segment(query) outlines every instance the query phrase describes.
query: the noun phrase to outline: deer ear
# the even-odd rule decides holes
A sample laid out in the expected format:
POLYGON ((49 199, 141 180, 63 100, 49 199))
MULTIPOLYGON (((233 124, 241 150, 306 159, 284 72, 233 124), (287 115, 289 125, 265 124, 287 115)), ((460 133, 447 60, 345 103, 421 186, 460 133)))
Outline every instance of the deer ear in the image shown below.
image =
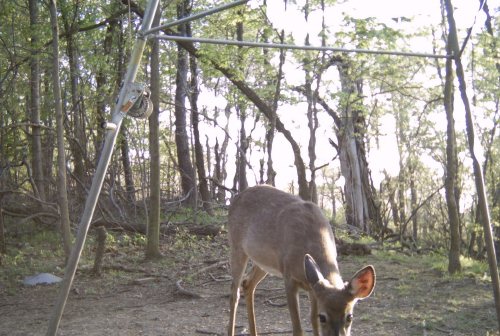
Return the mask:
POLYGON ((304 260, 305 273, 306 279, 311 286, 313 286, 324 279, 324 277, 321 272, 317 264, 313 258, 313 257, 308 254, 306 254, 304 260))
POLYGON ((370 265, 371 266, 367 266, 356 273, 350 281, 349 284, 349 288, 350 292, 355 298, 359 299, 363 299, 371 295, 375 286, 376 278, 375 271, 374 267, 370 265))

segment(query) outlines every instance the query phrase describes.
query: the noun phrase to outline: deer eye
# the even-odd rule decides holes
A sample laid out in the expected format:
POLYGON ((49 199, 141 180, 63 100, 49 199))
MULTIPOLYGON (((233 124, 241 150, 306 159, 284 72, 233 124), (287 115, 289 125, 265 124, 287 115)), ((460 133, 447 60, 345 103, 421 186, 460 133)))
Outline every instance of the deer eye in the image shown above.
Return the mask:
POLYGON ((326 323, 326 316, 324 314, 320 314, 318 315, 320 323, 326 323))
POLYGON ((351 324, 353 320, 353 316, 352 314, 348 314, 346 317, 346 323, 350 324, 350 322, 351 324))

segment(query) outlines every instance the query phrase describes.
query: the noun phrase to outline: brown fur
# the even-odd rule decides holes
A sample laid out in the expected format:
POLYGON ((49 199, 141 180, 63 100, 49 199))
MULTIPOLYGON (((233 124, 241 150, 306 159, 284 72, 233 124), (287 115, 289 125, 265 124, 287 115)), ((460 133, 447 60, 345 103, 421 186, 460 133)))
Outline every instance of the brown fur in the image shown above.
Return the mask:
POLYGON ((311 301, 311 320, 315 335, 319 336, 320 324, 323 336, 336 335, 349 335, 352 310, 356 301, 370 295, 375 284, 375 273, 373 267, 369 266, 358 272, 350 282, 345 284, 342 280, 336 259, 337 254, 333 232, 327 219, 316 205, 269 186, 258 186, 248 189, 237 196, 230 207, 228 225, 231 254, 231 271, 233 279, 231 289, 230 320, 227 335, 234 336, 234 326, 240 286, 244 289, 251 335, 257 335, 255 323, 254 304, 254 294, 255 288, 268 272, 284 278, 288 305, 291 317, 294 336, 302 336, 303 332, 300 323, 297 295, 299 287, 308 291, 311 301), (243 281, 243 277, 249 258, 253 261, 252 269, 243 281))

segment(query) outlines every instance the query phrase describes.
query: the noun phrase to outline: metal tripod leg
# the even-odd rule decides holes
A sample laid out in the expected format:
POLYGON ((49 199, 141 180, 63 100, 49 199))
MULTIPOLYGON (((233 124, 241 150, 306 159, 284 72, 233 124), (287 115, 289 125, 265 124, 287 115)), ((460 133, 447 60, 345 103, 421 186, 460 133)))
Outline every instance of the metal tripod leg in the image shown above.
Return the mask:
MULTIPOLYGON (((76 240, 67 263, 64 277, 56 303, 51 317, 46 335, 49 336, 55 336, 57 332, 62 315, 84 245, 90 224, 102 186, 107 169, 109 165, 114 147, 120 128, 123 118, 127 114, 121 110, 125 100, 127 85, 122 85, 117 103, 113 111, 111 122, 107 124, 114 127, 107 127, 107 131, 104 145, 96 171, 93 179, 91 188, 87 197, 83 214, 79 224, 76 240)), ((139 35, 135 42, 133 52, 130 60, 125 78, 123 83, 131 83, 135 80, 146 43, 146 39, 144 35, 139 35)), ((149 0, 142 23, 141 31, 144 32, 150 29, 158 6, 159 0, 149 0)))

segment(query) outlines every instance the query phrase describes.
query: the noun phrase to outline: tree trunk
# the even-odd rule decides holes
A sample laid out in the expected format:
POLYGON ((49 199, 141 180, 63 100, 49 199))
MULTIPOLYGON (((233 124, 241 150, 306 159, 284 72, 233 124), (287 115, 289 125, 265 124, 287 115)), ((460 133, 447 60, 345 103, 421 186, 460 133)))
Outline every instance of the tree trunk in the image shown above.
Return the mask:
MULTIPOLYGON (((310 174, 309 189, 312 203, 318 203, 318 195, 316 181, 316 132, 319 126, 316 104, 316 100, 321 82, 323 71, 317 67, 318 62, 315 62, 307 57, 304 57, 303 66, 305 73, 305 90, 307 102, 307 115, 309 134, 308 152, 309 158, 309 168, 310 174), (316 87, 313 94, 313 81, 315 77, 316 87)), ((325 35, 324 8, 324 2, 322 8, 322 28, 320 35, 322 38, 322 45, 326 45, 325 35)), ((322 69, 325 63, 325 53, 322 53, 321 59, 318 63, 322 69)), ((306 22, 308 21, 309 15, 309 7, 307 4, 304 8, 306 22)), ((309 40, 309 34, 306 35, 305 45, 310 45, 309 40)))
POLYGON ((223 142, 219 150, 219 142, 216 138, 216 143, 214 147, 214 154, 215 158, 214 173, 213 179, 216 186, 217 191, 214 196, 220 204, 224 204, 226 191, 223 187, 223 183, 227 177, 226 165, 227 161, 227 147, 229 143, 229 126, 230 106, 228 105, 225 110, 225 114, 227 122, 225 126, 225 134, 223 142))
POLYGON ((396 191, 391 187, 390 186, 391 190, 389 190, 389 202, 391 210, 392 219, 394 224, 394 227, 399 230, 400 233, 402 224, 400 221, 399 210, 395 198, 396 191))
POLYGON ((236 107, 238 118, 239 116, 240 121, 240 130, 239 137, 237 158, 236 167, 236 173, 235 180, 238 184, 233 187, 240 192, 248 188, 248 183, 246 174, 247 160, 246 156, 247 152, 249 146, 245 128, 246 114, 245 107, 240 107, 236 107))
POLYGON ((121 152, 121 160, 123 167, 123 172, 125 180, 125 185, 126 199, 131 203, 135 203, 136 198, 135 197, 136 190, 135 187, 133 176, 132 166, 130 160, 128 139, 127 136, 127 128, 123 124, 120 130, 121 139, 119 144, 121 152))
POLYGON ((488 262, 491 276, 497 316, 498 329, 500 332, 500 278, 499 278, 495 248, 493 242, 492 228, 483 175, 475 150, 475 135, 474 124, 466 87, 463 68, 460 56, 460 46, 459 46, 456 26, 453 14, 453 7, 450 0, 444 0, 449 28, 449 44, 454 56, 455 68, 456 75, 459 83, 459 88, 464 106, 468 144, 472 160, 479 207, 481 214, 481 220, 483 227, 488 256, 488 262))
POLYGON ((53 43, 52 44, 53 69, 52 76, 53 80, 54 102, 56 113, 57 142, 58 154, 57 158, 58 166, 57 178, 58 192, 58 200, 60 215, 60 224, 66 260, 69 256, 71 251, 71 237, 70 224, 67 193, 66 172, 66 162, 64 136, 64 130, 59 71, 59 33, 57 17, 57 9, 56 0, 51 0, 49 4, 53 43))
MULTIPOLYGON (((69 20, 77 18, 78 13, 74 13, 73 17, 69 18, 66 11, 62 11, 62 17, 66 33, 66 48, 68 57, 71 95, 71 108, 70 116, 72 116, 72 123, 69 130, 73 135, 70 139, 69 143, 73 158, 74 166, 73 174, 80 183, 76 183, 76 196, 80 203, 84 201, 86 193, 85 189, 86 179, 86 167, 85 163, 86 153, 86 146, 85 123, 84 114, 82 106, 83 102, 79 99, 79 82, 78 75, 80 71, 79 67, 77 46, 74 39, 74 34, 70 33, 75 28, 69 20)), ((78 6, 74 6, 74 11, 78 11, 78 6)))
POLYGON ((196 166, 198 177, 199 190, 204 210, 211 215, 213 214, 212 207, 212 201, 209 189, 205 168, 205 163, 203 150, 203 146, 200 140, 199 127, 199 122, 198 99, 199 94, 198 75, 198 68, 195 56, 190 56, 191 79, 190 88, 191 96, 190 94, 191 116, 193 131, 196 166))
MULTIPOLYGON (((286 54, 285 49, 280 49, 279 62, 278 70, 276 75, 274 96, 272 110, 268 121, 269 125, 266 131, 265 139, 267 152, 267 171, 266 184, 275 186, 275 179, 277 174, 274 169, 272 156, 275 133, 276 133, 276 124, 278 105, 281 93, 281 86, 283 78, 283 66, 285 62, 286 54)), ((279 36, 280 40, 280 43, 284 43, 284 30, 282 30, 279 36)), ((272 67, 267 56, 265 60, 267 66, 272 67)), ((265 37, 265 42, 268 42, 266 35, 265 37)), ((266 54, 266 49, 263 50, 266 54)), ((272 83, 267 84, 272 86, 272 83)))
POLYGON ((339 144, 341 171, 345 179, 346 211, 346 218, 349 224, 359 228, 366 232, 370 232, 370 217, 367 206, 368 202, 366 198, 371 192, 363 182, 364 180, 369 181, 369 177, 363 178, 362 173, 368 174, 368 170, 361 167, 367 163, 362 156, 364 152, 361 147, 364 135, 364 131, 358 124, 362 123, 363 118, 361 110, 356 106, 359 102, 362 96, 362 85, 360 81, 356 81, 351 78, 349 64, 345 60, 338 63, 338 67, 341 83, 341 87, 344 98, 342 109, 342 125, 339 127, 337 136, 339 144))
MULTIPOLYGON (((461 272, 460 253, 460 249, 459 218, 458 207, 455 195, 458 163, 457 162, 456 138, 454 125, 453 106, 453 84, 452 59, 446 59, 446 72, 444 92, 444 101, 447 123, 446 167, 445 188, 446 198, 446 202, 448 210, 448 217, 450 225, 450 244, 448 270, 450 274, 461 272)), ((451 51, 448 46, 448 51, 451 51)))
MULTIPOLYGON (((96 124, 99 125, 106 121, 106 101, 105 97, 110 93, 107 88, 108 80, 105 64, 97 69, 96 78, 96 90, 97 94, 96 107, 96 124)), ((107 54, 107 61, 111 62, 111 55, 113 44, 113 35, 117 25, 117 21, 111 21, 107 27, 103 45, 103 51, 106 56, 107 54)), ((96 167, 98 162, 101 148, 104 142, 105 132, 101 126, 96 129, 96 134, 94 139, 95 157, 95 162, 94 164, 96 167)), ((116 63, 121 63, 119 55, 116 63)), ((120 55, 121 50, 117 50, 117 54, 120 55)), ((121 77, 121 73, 116 76, 121 77)))
MULTIPOLYGON (((310 175, 309 188, 311 196, 311 201, 317 204, 318 200, 317 195, 317 188, 315 178, 316 170, 315 166, 316 158, 316 131, 319 125, 318 124, 317 113, 315 101, 312 91, 312 85, 313 77, 307 65, 307 64, 312 61, 306 58, 304 61, 305 75, 305 88, 307 104, 307 117, 309 133, 308 151, 309 157, 309 167, 310 175)), ((318 77, 322 76, 318 73, 318 77)))
POLYGON ((31 92, 30 107, 30 112, 29 119, 31 120, 32 128, 31 146, 32 154, 32 164, 31 162, 33 176, 36 188, 34 195, 42 200, 46 200, 45 184, 43 166, 43 159, 41 135, 41 129, 38 125, 40 124, 40 64, 38 52, 39 47, 39 39, 38 37, 40 28, 38 22, 38 1, 34 0, 30 0, 29 3, 31 38, 31 47, 32 51, 30 61, 30 88, 31 92))
POLYGON ((3 215, 2 197, 0 194, 0 254, 4 254, 7 253, 6 243, 5 238, 5 231, 3 215))
POLYGON ((276 115, 276 111, 273 112, 272 119, 268 122, 270 122, 269 128, 266 130, 265 141, 266 139, 267 159, 267 170, 266 179, 265 183, 269 185, 275 186, 276 171, 274 169, 272 155, 273 149, 274 139, 276 128, 275 123, 276 115))
MULTIPOLYGON (((45 182, 45 192, 47 200, 54 200, 57 196, 57 186, 53 183, 49 183, 49 177, 51 181, 53 174, 56 168, 56 164, 54 158, 56 152, 57 142, 56 140, 57 136, 56 132, 50 131, 52 132, 45 132, 42 143, 43 167, 45 182)), ((43 81, 44 81, 43 86, 44 90, 42 95, 49 96, 53 95, 53 89, 51 83, 52 78, 49 76, 44 76, 43 81)), ((54 109, 53 101, 45 99, 43 101, 42 110, 51 111, 54 109)), ((53 130, 56 130, 55 122, 56 124, 55 116, 52 115, 47 118, 46 126, 53 130)), ((52 64, 51 66, 50 61, 47 67, 47 73, 50 73, 52 64)))
POLYGON ((212 181, 214 185, 212 189, 213 193, 213 197, 221 204, 224 200, 225 191, 220 186, 224 180, 222 177, 221 166, 222 156, 219 150, 219 143, 216 137, 216 142, 214 146, 214 170, 213 174, 212 181))
MULTIPOLYGON (((411 171, 410 183, 411 203, 411 207, 413 212, 416 208, 417 206, 417 191, 415 181, 415 173, 412 168, 411 171)), ((418 240, 418 216, 416 212, 415 214, 412 218, 413 238, 415 242, 418 240)))
MULTIPOLYGON (((250 137, 247 138, 245 126, 247 115, 247 104, 241 99, 237 99, 235 108, 240 121, 240 133, 239 138, 235 181, 237 181, 237 186, 234 188, 241 192, 248 188, 247 173, 247 152, 250 144, 249 143, 250 137)), ((244 62, 242 54, 242 47, 238 47, 238 61, 237 68, 241 75, 244 76, 244 62)), ((243 41, 243 22, 239 20, 236 24, 236 37, 238 41, 243 41)), ((239 12, 240 16, 241 18, 241 12, 239 12)))
MULTIPOLYGON (((186 99, 188 87, 187 83, 188 65, 187 54, 185 50, 179 46, 177 50, 177 66, 176 79, 175 102, 175 139, 177 150, 177 157, 181 181, 182 191, 184 195, 189 195, 186 200, 186 204, 194 208, 196 206, 194 203, 196 199, 195 195, 196 191, 195 174, 190 155, 189 136, 186 121, 186 99)), ((177 5, 177 13, 179 19, 189 15, 189 5, 188 1, 184 0, 177 5)), ((186 24, 182 24, 178 27, 180 35, 186 35, 186 24)))
POLYGON ((315 93, 318 102, 333 119, 336 126, 336 133, 338 144, 333 144, 338 150, 341 169, 341 173, 345 180, 344 195, 345 216, 348 223, 361 229, 368 233, 382 228, 382 220, 373 185, 370 175, 363 142, 365 136, 363 112, 355 108, 355 102, 362 98, 361 82, 355 83, 348 77, 348 67, 343 59, 331 60, 338 65, 344 99, 342 103, 342 116, 338 115, 321 97, 315 93))
MULTIPOLYGON (((153 110, 152 114, 149 118, 149 127, 150 179, 150 210, 147 230, 146 259, 154 259, 161 256, 159 245, 160 228, 161 206, 161 188, 160 165, 159 130, 160 78, 159 51, 159 41, 153 38, 151 54, 151 99, 153 106, 153 110)), ((158 8, 152 25, 156 27, 159 23, 162 9, 158 8)))
POLYGON ((364 225, 363 202, 363 196, 359 164, 354 137, 354 131, 351 118, 344 120, 345 122, 341 137, 339 140, 339 147, 341 148, 339 158, 340 158, 341 172, 345 179, 346 212, 346 219, 349 224, 362 229, 364 225))

